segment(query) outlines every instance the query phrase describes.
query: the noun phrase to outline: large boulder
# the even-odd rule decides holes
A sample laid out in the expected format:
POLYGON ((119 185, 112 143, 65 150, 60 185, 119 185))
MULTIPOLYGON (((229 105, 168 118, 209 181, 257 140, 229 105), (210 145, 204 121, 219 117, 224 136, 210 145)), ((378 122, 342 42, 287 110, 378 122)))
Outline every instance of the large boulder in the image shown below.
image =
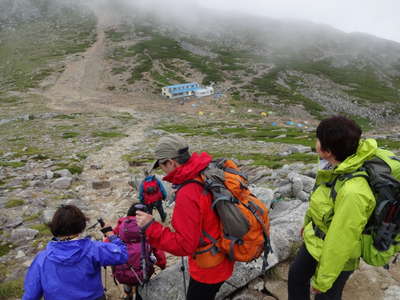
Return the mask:
POLYGON ((18 228, 11 231, 11 239, 17 241, 22 241, 31 240, 35 238, 39 232, 39 231, 34 229, 28 228, 18 228))
POLYGON ((400 286, 394 285, 396 286, 391 286, 387 289, 385 290, 384 295, 384 300, 396 300, 400 299, 400 286))
POLYGON ((23 224, 23 218, 20 216, 9 216, 9 217, 6 223, 5 227, 8 228, 15 228, 23 224))
MULTIPOLYGON (((67 169, 61 169, 63 170, 58 170, 54 171, 54 174, 58 177, 72 177, 72 176, 71 172, 67 169)), ((51 175, 51 171, 47 174, 46 172, 46 175, 51 175)))
POLYGON ((67 189, 71 186, 72 182, 72 178, 68 177, 60 177, 62 178, 58 178, 50 185, 54 188, 59 189, 67 189))
POLYGON ((281 201, 275 204, 270 214, 271 220, 271 241, 273 249, 278 257, 279 261, 285 260, 292 255, 296 247, 301 241, 300 231, 302 227, 305 213, 308 207, 308 203, 305 203, 299 200, 294 200, 290 201, 281 201))
POLYGON ((254 187, 256 188, 251 188, 251 192, 258 198, 264 202, 269 209, 274 198, 274 194, 272 190, 267 188, 259 187, 254 187))
POLYGON ((111 182, 106 180, 101 180, 97 181, 93 181, 92 184, 92 188, 97 190, 100 189, 107 189, 111 187, 111 182))
POLYGON ((315 183, 315 179, 311 177, 296 173, 297 172, 291 172, 288 174, 288 178, 291 182, 300 181, 301 183, 302 190, 308 193, 311 193, 313 189, 315 183))
MULTIPOLYGON (((144 300, 185 300, 184 292, 183 275, 181 269, 181 263, 179 262, 167 268, 154 277, 144 289, 140 293, 144 300)), ((226 282, 222 286, 216 297, 217 300, 220 300, 224 299, 238 289, 246 285, 251 281, 261 275, 262 260, 260 257, 259 259, 250 263, 236 263, 233 276, 226 282)), ((271 268, 278 263, 277 257, 273 254, 270 254, 268 260, 269 265, 267 269, 271 268)), ((188 273, 185 271, 186 285, 188 285, 189 280, 188 273)), ((185 268, 187 271, 187 266, 185 268)))

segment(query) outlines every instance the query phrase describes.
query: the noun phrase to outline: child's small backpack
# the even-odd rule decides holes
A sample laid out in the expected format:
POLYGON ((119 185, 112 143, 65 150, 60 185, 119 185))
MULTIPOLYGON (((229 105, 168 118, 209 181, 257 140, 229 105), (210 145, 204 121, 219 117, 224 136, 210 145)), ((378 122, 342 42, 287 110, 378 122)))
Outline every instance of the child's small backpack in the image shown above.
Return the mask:
POLYGON ((128 255, 128 263, 121 265, 114 266, 113 273, 114 277, 120 284, 137 285, 142 285, 148 281, 154 272, 153 262, 150 257, 151 253, 151 247, 146 241, 144 235, 141 234, 140 227, 137 225, 135 217, 129 217, 121 223, 119 230, 119 237, 126 243, 128 255))
POLYGON ((150 180, 145 180, 143 183, 143 196, 144 204, 150 204, 155 202, 161 200, 163 196, 157 180, 155 176, 150 180))

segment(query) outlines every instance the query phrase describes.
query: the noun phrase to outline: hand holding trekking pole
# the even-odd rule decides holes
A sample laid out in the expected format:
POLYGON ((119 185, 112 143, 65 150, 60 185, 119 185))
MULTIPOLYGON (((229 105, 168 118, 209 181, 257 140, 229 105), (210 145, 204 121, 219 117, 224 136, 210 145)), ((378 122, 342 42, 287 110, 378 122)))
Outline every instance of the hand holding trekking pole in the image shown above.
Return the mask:
POLYGON ((321 291, 318 290, 313 287, 311 287, 311 294, 315 295, 320 294, 321 294, 321 291))
POLYGON ((136 210, 136 221, 139 227, 143 228, 142 229, 147 227, 153 220, 153 216, 142 211, 138 210, 137 212, 136 210))
POLYGON ((103 234, 105 237, 109 237, 114 234, 113 230, 111 226, 107 224, 106 226, 106 224, 102 218, 100 218, 97 220, 102 228, 100 230, 103 234))

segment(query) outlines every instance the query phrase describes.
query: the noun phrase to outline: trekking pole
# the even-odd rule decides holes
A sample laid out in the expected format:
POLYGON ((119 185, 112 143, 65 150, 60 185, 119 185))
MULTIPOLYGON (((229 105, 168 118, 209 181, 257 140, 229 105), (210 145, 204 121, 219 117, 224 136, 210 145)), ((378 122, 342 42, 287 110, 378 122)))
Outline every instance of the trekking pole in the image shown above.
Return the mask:
POLYGON ((181 257, 181 269, 183 277, 184 294, 184 299, 186 299, 186 295, 187 291, 186 286, 185 268, 185 266, 184 257, 181 257))
POLYGON ((146 260, 146 249, 145 238, 145 234, 144 230, 142 230, 140 231, 141 241, 141 258, 142 262, 143 278, 143 282, 146 282, 147 280, 146 260))
POLYGON ((104 269, 104 292, 107 292, 107 270, 105 266, 104 269))
MULTIPOLYGON (((102 267, 104 268, 104 292, 107 292, 107 270, 106 266, 102 267)), ((102 218, 98 218, 100 219, 97 219, 97 221, 100 225, 103 228, 105 225, 105 223, 103 219, 102 218)), ((104 236, 106 236, 105 233, 104 236)))

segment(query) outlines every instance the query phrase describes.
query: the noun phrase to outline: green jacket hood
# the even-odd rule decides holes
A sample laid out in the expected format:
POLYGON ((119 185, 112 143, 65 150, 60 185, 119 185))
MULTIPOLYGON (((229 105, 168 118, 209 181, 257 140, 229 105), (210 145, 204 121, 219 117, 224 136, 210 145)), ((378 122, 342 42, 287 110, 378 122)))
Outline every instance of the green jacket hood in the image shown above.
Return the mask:
POLYGON ((375 154, 378 148, 376 140, 372 139, 364 139, 366 140, 361 140, 357 149, 356 153, 350 156, 342 162, 334 169, 333 174, 344 174, 353 172, 360 168, 366 160, 372 158, 375 154))

